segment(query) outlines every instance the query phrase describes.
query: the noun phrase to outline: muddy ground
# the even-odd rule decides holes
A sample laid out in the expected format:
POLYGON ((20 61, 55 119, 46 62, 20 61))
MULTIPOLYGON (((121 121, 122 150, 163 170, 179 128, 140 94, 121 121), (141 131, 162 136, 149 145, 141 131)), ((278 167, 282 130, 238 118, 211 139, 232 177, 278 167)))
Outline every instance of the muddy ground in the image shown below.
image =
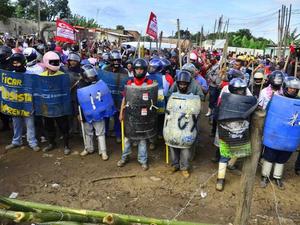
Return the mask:
MULTIPOLYGON (((8 196, 13 192, 19 192, 18 199, 54 204, 70 207, 95 210, 168 219, 172 219, 217 224, 224 224, 233 223, 240 187, 240 177, 238 173, 227 172, 225 191, 221 192, 215 191, 217 164, 211 162, 215 149, 212 144, 213 138, 209 137, 210 126, 203 112, 201 118, 200 140, 198 145, 197 154, 193 162, 193 170, 190 178, 184 179, 180 173, 170 174, 168 166, 165 162, 165 148, 161 139, 157 149, 149 151, 149 162, 150 168, 147 172, 142 170, 136 159, 136 148, 133 152, 130 163, 120 169, 116 165, 121 153, 121 145, 115 143, 115 139, 111 137, 107 139, 107 143, 111 158, 107 161, 102 161, 99 155, 94 154, 83 157, 78 156, 83 149, 82 138, 78 135, 71 138, 71 146, 73 153, 69 156, 64 156, 60 140, 60 148, 46 154, 42 152, 33 152, 27 147, 11 150, 5 153, 4 146, 11 142, 11 132, 0 133, 0 195, 8 196), (127 176, 131 176, 126 178, 112 178, 116 176, 127 176), (110 178, 96 181, 103 178, 110 178)), ((284 176, 286 190, 279 190, 271 185, 264 189, 259 188, 261 166, 258 167, 251 211, 251 224, 279 224, 278 215, 287 219, 280 224, 300 224, 300 178, 294 174, 294 165, 296 154, 294 154, 286 166, 284 176), (277 202, 277 214, 276 212, 275 195, 277 202)))

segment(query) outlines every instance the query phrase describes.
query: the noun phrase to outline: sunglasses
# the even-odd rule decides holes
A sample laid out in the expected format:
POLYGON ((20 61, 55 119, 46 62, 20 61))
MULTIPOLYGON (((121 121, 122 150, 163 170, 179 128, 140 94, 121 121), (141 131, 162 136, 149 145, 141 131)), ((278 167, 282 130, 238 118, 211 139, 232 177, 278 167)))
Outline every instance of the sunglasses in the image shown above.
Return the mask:
POLYGON ((59 66, 60 64, 60 60, 49 60, 49 64, 53 66, 59 66))

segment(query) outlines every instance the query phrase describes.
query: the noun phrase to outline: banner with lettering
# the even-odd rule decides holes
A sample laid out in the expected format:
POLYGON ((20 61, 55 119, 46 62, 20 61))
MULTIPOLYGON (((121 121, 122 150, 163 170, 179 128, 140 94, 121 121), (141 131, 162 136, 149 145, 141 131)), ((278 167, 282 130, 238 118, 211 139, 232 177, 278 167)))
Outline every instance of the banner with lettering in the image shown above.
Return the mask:
POLYGON ((34 74, 18 73, 4 70, 0 70, 0 111, 5 114, 13 116, 22 116, 27 117, 33 114, 48 117, 57 117, 71 114, 70 80, 68 75, 64 74, 57 76, 41 76, 34 74))
POLYGON ((72 44, 76 43, 75 42, 75 28, 69 24, 62 20, 58 19, 56 21, 56 35, 55 40, 60 42, 64 42, 72 44))
POLYGON ((157 40, 158 36, 158 35, 157 18, 155 14, 152 12, 151 11, 150 15, 146 31, 147 34, 155 40, 157 40))
POLYGON ((33 92, 32 77, 30 74, 18 73, 0 70, 1 78, 1 84, 0 88, 1 92, 1 112, 8 115, 15 116, 22 116, 29 117, 33 112, 33 103, 32 94, 33 92))

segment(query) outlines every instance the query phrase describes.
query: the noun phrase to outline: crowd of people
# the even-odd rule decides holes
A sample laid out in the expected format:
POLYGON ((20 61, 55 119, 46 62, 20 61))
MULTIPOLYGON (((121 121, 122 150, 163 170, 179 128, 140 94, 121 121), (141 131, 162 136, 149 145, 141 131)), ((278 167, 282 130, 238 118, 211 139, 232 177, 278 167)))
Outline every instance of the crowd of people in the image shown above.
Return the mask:
MULTIPOLYGON (((252 56, 247 54, 230 52, 226 54, 219 50, 209 50, 197 47, 184 51, 180 56, 177 49, 151 50, 145 49, 143 57, 138 58, 139 54, 128 47, 119 47, 114 43, 106 41, 88 44, 85 40, 78 44, 72 44, 49 42, 24 40, 17 43, 13 40, 7 40, 0 47, 0 69, 25 74, 37 74, 41 76, 59 76, 63 74, 69 75, 71 85, 70 89, 72 108, 72 115, 67 115, 56 117, 36 116, 33 111, 29 117, 9 116, 1 113, 2 131, 13 129, 13 135, 11 143, 4 148, 8 150, 18 148, 22 145, 22 138, 26 127, 26 137, 30 148, 34 151, 40 151, 39 143, 48 142, 42 151, 47 152, 57 148, 57 127, 62 138, 64 147, 64 154, 71 154, 70 133, 80 132, 78 123, 82 121, 85 138, 83 150, 80 155, 85 156, 95 151, 93 142, 94 134, 98 142, 98 151, 104 161, 109 159, 106 143, 106 138, 109 134, 110 117, 99 121, 87 122, 78 105, 77 90, 99 82, 99 70, 110 72, 114 74, 122 74, 128 77, 127 86, 133 86, 143 88, 157 84, 158 88, 157 99, 156 121, 157 129, 155 136, 150 138, 144 137, 137 139, 133 137, 125 137, 121 158, 117 163, 117 167, 124 167, 128 162, 132 145, 138 146, 138 160, 143 170, 148 170, 148 149, 156 148, 157 138, 165 137, 164 128, 169 117, 175 115, 166 108, 176 92, 181 99, 185 96, 197 96, 199 104, 208 99, 207 116, 211 125, 210 136, 217 147, 215 156, 212 160, 219 163, 218 175, 216 189, 220 191, 224 190, 226 169, 235 169, 235 162, 239 158, 251 155, 250 135, 249 130, 251 113, 244 117, 235 117, 226 114, 231 106, 240 108, 239 104, 244 101, 251 102, 249 110, 253 111, 257 108, 267 111, 272 95, 280 95, 289 98, 298 98, 300 87, 300 71, 295 62, 295 56, 288 59, 268 56, 252 56), (235 129, 243 130, 239 137, 243 142, 237 145, 230 143, 236 141, 236 137, 231 137, 235 129), (239 100, 234 100, 229 95, 240 96, 239 100)), ((267 146, 263 146, 262 156, 261 187, 265 188, 270 180, 272 168, 274 164, 273 177, 278 188, 283 189, 284 185, 282 181, 284 165, 290 158, 293 152, 282 149, 273 149, 267 146)), ((170 169, 172 173, 180 171, 185 178, 189 178, 191 171, 191 164, 192 150, 195 144, 186 139, 182 145, 169 144, 171 163, 170 169)), ((122 139, 121 124, 126 116, 128 105, 126 99, 130 89, 120 93, 122 99, 121 103, 115 105, 116 111, 112 117, 114 124, 113 128, 117 143, 121 143, 122 139)), ((300 176, 300 158, 299 153, 295 166, 295 173, 300 176)), ((182 126, 180 116, 178 125, 183 131, 190 122, 188 118, 182 126)), ((182 114, 187 118, 191 114, 191 108, 182 114)), ((181 138, 182 132, 174 133, 176 140, 181 138)), ((199 113, 192 120, 201 121, 199 113)), ((188 133, 197 133, 193 126, 188 133)), ((137 113, 136 120, 143 116, 137 113)), ((130 126, 125 119, 124 126, 130 126)))

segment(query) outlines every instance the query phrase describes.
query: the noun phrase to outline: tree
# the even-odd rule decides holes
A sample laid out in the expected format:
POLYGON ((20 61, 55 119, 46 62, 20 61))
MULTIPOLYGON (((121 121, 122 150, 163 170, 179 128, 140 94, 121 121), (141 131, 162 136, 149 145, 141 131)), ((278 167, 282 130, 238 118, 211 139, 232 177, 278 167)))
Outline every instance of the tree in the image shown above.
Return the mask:
POLYGON ((15 10, 15 8, 12 4, 10 0, 1 0, 0 3, 0 21, 2 21, 6 22, 7 19, 12 16, 15 10))
POLYGON ((254 39, 255 38, 251 38, 249 42, 249 48, 256 49, 257 48, 257 44, 254 39))
POLYGON ((68 21, 70 24, 75 26, 75 25, 84 27, 89 28, 96 28, 100 27, 94 19, 87 19, 86 17, 78 15, 79 14, 76 14, 72 16, 71 17, 68 21))
POLYGON ((124 26, 122 25, 117 25, 116 28, 116 30, 125 30, 124 26))
MULTIPOLYGON (((180 38, 183 39, 190 39, 191 35, 190 31, 186 30, 180 30, 180 38)), ((175 38, 178 38, 178 31, 176 31, 175 36, 175 38)))
POLYGON ((288 39, 288 44, 292 43, 293 42, 295 44, 299 44, 300 42, 300 33, 297 33, 297 28, 295 28, 292 32, 288 34, 287 41, 288 39))
POLYGON ((241 43, 242 47, 247 48, 249 47, 249 41, 245 35, 242 37, 241 43))
POLYGON ((245 36, 248 40, 252 38, 253 37, 249 29, 240 29, 235 33, 238 35, 242 37, 245 36))
MULTIPOLYGON (((40 2, 40 10, 41 20, 44 21, 53 21, 57 18, 55 17, 64 18, 69 18, 71 15, 71 11, 68 5, 68 0, 39 0, 40 2)), ((16 4, 15 16, 18 18, 22 18, 26 19, 33 20, 37 18, 37 8, 36 1, 34 0, 18 0, 16 4)))

